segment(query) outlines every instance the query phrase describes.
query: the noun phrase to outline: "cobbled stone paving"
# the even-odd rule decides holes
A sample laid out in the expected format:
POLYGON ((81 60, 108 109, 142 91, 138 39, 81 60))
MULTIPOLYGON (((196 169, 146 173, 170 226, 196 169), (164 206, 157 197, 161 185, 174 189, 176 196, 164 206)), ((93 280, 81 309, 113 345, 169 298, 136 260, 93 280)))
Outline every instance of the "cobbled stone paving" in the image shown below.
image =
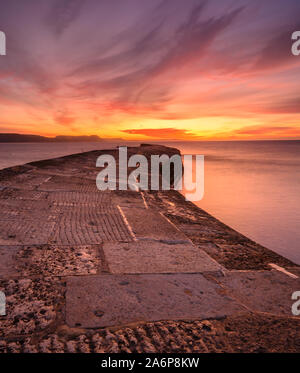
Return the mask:
POLYGON ((53 192, 49 194, 49 201, 50 201, 57 205, 66 205, 70 204, 75 207, 77 204, 82 205, 90 205, 100 207, 103 209, 103 204, 106 203, 108 204, 111 203, 111 195, 109 192, 105 193, 91 193, 69 192, 65 192, 53 192))
POLYGON ((57 176, 51 176, 49 180, 39 186, 39 190, 44 191, 54 192, 59 191, 75 191, 83 193, 98 193, 96 182, 88 179, 84 179, 73 177, 67 176, 69 177, 57 176))
POLYGON ((5 353, 135 353, 230 353, 234 352, 243 353, 281 353, 290 352, 295 353, 299 352, 300 338, 300 326, 297 320, 288 321, 285 319, 262 315, 251 316, 247 315, 243 315, 221 321, 213 320, 186 322, 165 322, 147 323, 143 325, 122 328, 117 330, 104 329, 86 332, 61 327, 56 334, 50 332, 45 336, 37 339, 30 336, 13 340, 6 339, 0 340, 0 352, 5 353), (281 329, 291 328, 288 338, 284 335, 278 334, 275 328, 281 329))
POLYGON ((62 215, 56 230, 51 238, 51 242, 59 244, 72 245, 96 244, 106 241, 131 241, 132 239, 122 218, 119 212, 116 208, 104 206, 104 209, 90 206, 77 206, 69 209, 69 205, 62 215))
MULTIPOLYGON (((300 278, 290 277, 271 268, 269 264, 274 263, 299 276, 300 272, 297 265, 245 237, 185 200, 178 192, 129 192, 99 191, 96 186, 96 158, 102 154, 117 155, 117 150, 97 151, 28 164, 0 171, 0 290, 6 294, 6 316, 0 316, 0 353, 51 353, 184 352, 300 352, 300 321, 290 313, 292 303, 290 296, 280 297, 280 310, 275 304, 278 294, 288 294, 300 289, 300 278), (172 295, 167 293, 170 286, 159 286, 158 278, 166 279, 165 275, 172 277, 172 291, 178 301, 184 300, 186 305, 194 299, 205 302, 206 320, 199 317, 201 310, 190 318, 186 307, 184 320, 174 317, 177 305, 172 301, 172 295), (145 317, 161 307, 153 301, 148 303, 146 289, 153 294, 153 299, 161 299, 165 317, 151 322, 145 317), (144 313, 139 311, 137 320, 126 325, 126 311, 137 304, 144 313), (75 313, 71 299, 77 299, 79 323, 74 326, 67 323, 69 312, 75 313), (80 316, 85 309, 92 313, 95 327, 85 328, 80 316), (217 317, 215 300, 221 304, 228 304, 227 314, 217 317), (103 318, 104 311, 110 313, 110 326, 97 327, 97 321, 103 318), (87 303, 88 295, 71 285, 81 283, 83 289, 90 289, 94 299, 87 303), (193 277, 202 278, 201 283, 210 285, 200 289, 191 286, 193 277), (125 305, 123 310, 116 309, 116 303, 125 305), (122 264, 117 254, 122 247, 122 264), (149 232, 156 223, 158 232, 149 232), (102 299, 112 299, 104 307, 102 299), (113 301, 112 290, 120 299, 113 301), (132 264, 126 259, 131 256, 136 261, 132 264), (129 276, 134 276, 137 289, 129 276), (147 264, 143 257, 147 250, 147 264), (100 290, 98 284, 106 284, 100 290), (143 267, 147 269, 147 274, 142 272, 143 267), (260 277, 265 279, 262 287, 260 277), (85 306, 80 310, 80 301, 85 306), (190 280, 186 281, 187 272, 190 280)), ((149 160, 152 154, 178 154, 177 149, 145 145, 138 148, 128 148, 129 154, 144 154, 149 160)))
POLYGON ((1 203, 2 203, 6 200, 10 201, 10 203, 14 202, 19 206, 20 206, 20 202, 18 201, 22 201, 22 206, 25 201, 45 200, 48 196, 48 193, 36 191, 37 190, 28 190, 20 189, 4 188, 0 193, 1 203))

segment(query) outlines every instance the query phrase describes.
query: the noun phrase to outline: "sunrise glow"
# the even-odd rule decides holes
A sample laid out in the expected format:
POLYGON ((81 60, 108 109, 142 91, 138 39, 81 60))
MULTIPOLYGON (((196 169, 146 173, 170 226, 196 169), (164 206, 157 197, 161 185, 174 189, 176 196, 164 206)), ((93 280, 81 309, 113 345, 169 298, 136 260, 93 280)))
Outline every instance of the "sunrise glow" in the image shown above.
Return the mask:
POLYGON ((18 2, 18 12, 12 2, 7 2, 0 14, 0 29, 4 31, 7 39, 7 56, 0 56, 0 132, 47 135, 97 135, 104 138, 121 138, 129 140, 156 140, 160 139, 205 140, 300 139, 300 101, 299 96, 300 58, 291 53, 291 36, 299 24, 299 1, 286 8, 284 1, 277 0, 271 10, 266 2, 237 1, 231 4, 221 1, 166 1, 154 0, 150 2, 125 1, 117 9, 112 2, 75 0, 71 2, 18 2))

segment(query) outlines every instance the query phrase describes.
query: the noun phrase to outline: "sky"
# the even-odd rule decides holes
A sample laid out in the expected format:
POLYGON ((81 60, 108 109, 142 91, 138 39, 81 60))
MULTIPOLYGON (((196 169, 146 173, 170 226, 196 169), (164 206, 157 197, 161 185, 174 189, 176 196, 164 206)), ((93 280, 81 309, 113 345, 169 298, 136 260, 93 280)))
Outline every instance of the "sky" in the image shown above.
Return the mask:
POLYGON ((97 135, 104 138, 122 138, 130 140, 245 140, 268 139, 300 139, 300 57, 291 55, 292 33, 300 28, 300 0, 124 0, 0 0, 0 30, 5 33, 7 40, 7 56, 0 56, 0 132, 48 135, 97 135))

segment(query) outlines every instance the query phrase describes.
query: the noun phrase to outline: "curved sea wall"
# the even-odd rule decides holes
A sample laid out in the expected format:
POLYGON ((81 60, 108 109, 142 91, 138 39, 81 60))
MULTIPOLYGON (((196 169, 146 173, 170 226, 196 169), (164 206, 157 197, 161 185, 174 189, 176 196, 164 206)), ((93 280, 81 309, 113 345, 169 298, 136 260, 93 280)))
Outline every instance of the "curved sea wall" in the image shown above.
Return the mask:
MULTIPOLYGON (((95 181, 99 170, 96 166, 97 157, 104 154, 117 155, 117 149, 88 152, 29 164, 0 171, 0 291, 6 295, 6 315, 0 316, 0 352, 173 352, 294 351, 299 347, 300 323, 291 312, 291 294, 300 288, 299 266, 243 236, 185 199, 178 191, 98 191, 95 181), (295 338, 286 345, 287 336, 292 332, 295 338)), ((177 149, 144 144, 140 147, 128 148, 128 155, 143 154, 149 159, 154 154, 180 154, 177 149)))

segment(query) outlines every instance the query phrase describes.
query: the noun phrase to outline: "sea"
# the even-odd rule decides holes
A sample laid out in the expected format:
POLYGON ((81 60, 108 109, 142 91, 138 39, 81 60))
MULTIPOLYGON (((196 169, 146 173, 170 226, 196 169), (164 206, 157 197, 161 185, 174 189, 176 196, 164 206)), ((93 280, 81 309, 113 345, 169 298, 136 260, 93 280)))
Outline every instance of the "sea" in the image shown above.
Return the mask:
MULTIPOLYGON (((300 264, 300 140, 298 141, 233 141, 167 142, 163 144, 175 147, 181 150, 182 154, 204 155, 205 163, 205 183, 204 198, 196 204, 223 222, 257 242, 299 264, 300 264)), ((99 149, 107 149, 115 147, 118 143, 103 142, 99 143, 10 143, 0 144, 0 169, 43 159, 48 159, 65 155, 99 149)))

